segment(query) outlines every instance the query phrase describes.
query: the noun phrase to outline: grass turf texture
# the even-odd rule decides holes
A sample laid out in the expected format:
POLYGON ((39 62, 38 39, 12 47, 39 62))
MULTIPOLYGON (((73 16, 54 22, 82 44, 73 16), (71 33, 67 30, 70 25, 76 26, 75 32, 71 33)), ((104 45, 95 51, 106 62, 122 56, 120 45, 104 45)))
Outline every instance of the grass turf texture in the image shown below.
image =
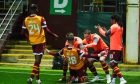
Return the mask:
MULTIPOLYGON (((0 84, 27 84, 27 79, 30 75, 31 69, 33 68, 29 67, 25 68, 24 66, 24 68, 20 67, 21 68, 17 67, 18 68, 14 67, 10 67, 0 66, 0 84)), ((42 84, 68 84, 66 83, 62 83, 58 82, 58 79, 62 77, 62 70, 54 70, 42 68, 41 67, 40 78, 42 80, 42 84)), ((139 84, 140 82, 140 72, 136 71, 123 71, 124 78, 126 79, 128 83, 126 84, 139 84)), ((102 70, 98 70, 97 68, 98 73, 101 78, 105 78, 105 75, 103 71, 102 70)), ((99 81, 93 84, 106 84, 106 80, 102 80, 104 81, 99 81)), ((89 79, 93 78, 92 77, 92 75, 90 71, 88 71, 89 79)), ((119 84, 119 80, 118 78, 116 84, 119 84)), ((33 84, 36 84, 34 79, 33 84)), ((90 83, 88 84, 92 84, 94 83, 90 83)), ((111 71, 110 72, 111 74, 111 71)))

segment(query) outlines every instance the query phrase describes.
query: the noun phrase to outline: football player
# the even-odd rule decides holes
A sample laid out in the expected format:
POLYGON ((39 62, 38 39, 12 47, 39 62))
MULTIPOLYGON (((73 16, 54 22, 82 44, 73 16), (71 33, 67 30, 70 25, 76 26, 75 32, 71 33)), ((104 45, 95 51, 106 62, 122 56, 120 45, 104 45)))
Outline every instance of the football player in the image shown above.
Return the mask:
MULTIPOLYGON (((93 34, 91 34, 91 31, 87 29, 87 30, 84 31, 84 36, 85 40, 84 38, 83 43, 85 45, 81 46, 84 48, 93 49, 94 51, 89 55, 90 57, 89 56, 88 60, 92 65, 96 60, 99 61, 101 63, 102 67, 106 74, 107 83, 109 84, 111 82, 111 78, 109 72, 109 67, 107 63, 106 64, 106 59, 108 55, 108 49, 109 49, 105 42, 104 42, 100 36, 95 33, 93 34)), ((92 78, 94 79, 90 81, 93 82, 94 82, 99 80, 99 76, 96 74, 94 78, 92 78)))
MULTIPOLYGON (((65 43, 65 47, 68 47, 70 43, 72 43, 74 48, 79 48, 80 49, 83 44, 82 43, 82 39, 80 37, 74 36, 75 35, 71 32, 70 32, 66 34, 66 39, 67 39, 65 43)), ((66 80, 66 76, 68 68, 68 65, 65 59, 63 61, 63 77, 60 79, 58 80, 61 82, 65 82, 66 80)))
POLYGON ((35 4, 31 4, 29 8, 30 15, 29 16, 25 18, 24 23, 22 27, 22 34, 26 34, 24 35, 26 36, 28 41, 32 46, 33 53, 35 56, 35 61, 33 66, 32 73, 28 80, 27 79, 28 84, 32 84, 32 83, 34 76, 36 76, 36 80, 37 84, 41 84, 41 81, 39 76, 40 68, 41 59, 44 52, 44 50, 46 47, 46 40, 45 33, 48 32, 52 35, 56 37, 57 37, 59 36, 49 30, 46 24, 46 22, 44 18, 44 17, 37 15, 38 9, 37 5, 35 4))
POLYGON ((118 62, 121 62, 122 60, 122 53, 121 55, 123 47, 122 40, 123 31, 123 27, 121 19, 122 18, 118 15, 112 15, 110 21, 111 19, 111 24, 112 24, 109 30, 107 30, 99 25, 97 27, 100 33, 101 34, 106 37, 109 36, 110 36, 110 61, 111 59, 110 63, 110 67, 113 69, 113 73, 112 77, 113 77, 111 84, 115 84, 116 77, 119 77, 120 79, 120 84, 126 84, 127 82, 123 77, 123 76, 118 66, 118 62))
POLYGON ((66 46, 58 53, 54 53, 47 50, 48 53, 55 56, 59 56, 56 54, 61 54, 61 57, 63 54, 63 59, 64 59, 66 64, 68 64, 67 67, 69 65, 70 74, 70 78, 69 78, 68 82, 80 82, 81 83, 87 81, 87 79, 84 74, 85 61, 86 61, 85 57, 82 55, 84 55, 84 51, 80 50, 79 48, 75 48, 73 44, 73 40, 71 37, 72 40, 68 39, 71 40, 68 42, 70 43, 66 45, 68 46, 66 46))

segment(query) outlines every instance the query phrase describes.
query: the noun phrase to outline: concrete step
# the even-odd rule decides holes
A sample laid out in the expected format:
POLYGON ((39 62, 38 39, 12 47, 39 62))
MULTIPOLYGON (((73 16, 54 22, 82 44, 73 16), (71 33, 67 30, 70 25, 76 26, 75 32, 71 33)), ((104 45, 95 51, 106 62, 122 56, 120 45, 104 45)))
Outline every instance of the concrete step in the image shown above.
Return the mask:
POLYGON ((26 42, 28 41, 21 41, 17 40, 13 39, 15 40, 11 39, 7 42, 7 45, 16 45, 14 44, 18 45, 22 45, 20 44, 25 45, 30 45, 26 42))
MULTIPOLYGON (((28 44, 29 45, 23 44, 19 44, 21 45, 6 45, 5 48, 8 49, 14 49, 12 48, 17 49, 32 49, 32 46, 28 44)), ((46 46, 48 49, 52 47, 50 46, 46 46)))
MULTIPOLYGON (((35 57, 33 54, 23 54, 25 53, 21 54, 11 54, 7 53, 9 54, 2 54, 1 57, 0 61, 2 62, 15 63, 19 63, 19 62, 23 63, 24 61, 25 65, 27 63, 35 63, 33 62, 35 57)), ((50 64, 50 62, 45 60, 52 60, 54 57, 51 55, 43 55, 42 60, 44 60, 45 65, 46 64, 50 64), (45 63, 45 61, 46 61, 46 62, 45 63)))
MULTIPOLYGON (((27 47, 31 48, 31 45, 26 41, 8 41, 6 47, 17 47, 21 48, 19 47, 23 48, 24 46, 27 47)), ((51 45, 46 45, 47 48, 51 48, 51 45)))
MULTIPOLYGON (((25 40, 15 40, 17 41, 13 40, 11 40, 6 43, 9 45, 29 45, 32 46, 25 40)), ((51 45, 47 45, 47 47, 51 47, 51 45)))
MULTIPOLYGON (((4 49, 3 53, 7 53, 11 54, 9 53, 14 54, 18 54, 23 53, 30 54, 34 53, 32 51, 32 49, 4 49)), ((53 52, 58 52, 60 50, 49 50, 53 52)))
POLYGON ((7 44, 12 45, 18 44, 25 45, 29 45, 29 42, 28 44, 26 40, 19 41, 19 40, 14 41, 16 40, 9 40, 11 41, 7 42, 7 44))
MULTIPOLYGON (((24 54, 1 54, 1 57, 12 57, 25 58, 34 58, 34 55, 32 54, 26 54, 22 53, 24 54)), ((42 58, 50 58, 50 59, 54 57, 52 55, 48 55, 46 54, 42 56, 44 57, 42 58)))
MULTIPOLYGON (((18 59, 18 62, 34 62, 36 60, 34 59, 18 59)), ((43 59, 42 58, 41 63, 44 62, 48 62, 50 63, 54 60, 52 59, 43 59)))
POLYGON ((4 49, 3 54, 8 54, 6 53, 11 54, 20 54, 21 53, 32 54, 32 50, 30 49, 4 49))
MULTIPOLYGON (((1 62, 12 63, 19 63, 30 64, 34 64, 35 60, 34 58, 26 59, 21 59, 13 57, 11 57, 8 59, 9 58, 5 59, 2 58, 1 62)), ((41 63, 44 64, 52 64, 53 59, 48 59, 42 58, 41 63)))
POLYGON ((20 49, 32 49, 32 46, 30 45, 6 45, 5 48, 7 49, 11 49, 15 48, 20 49))

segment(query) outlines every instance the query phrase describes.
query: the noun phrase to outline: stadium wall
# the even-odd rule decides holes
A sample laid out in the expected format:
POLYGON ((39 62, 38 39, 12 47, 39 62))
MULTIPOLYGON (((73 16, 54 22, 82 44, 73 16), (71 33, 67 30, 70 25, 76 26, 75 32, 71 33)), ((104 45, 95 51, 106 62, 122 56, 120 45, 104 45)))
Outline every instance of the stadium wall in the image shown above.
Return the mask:
POLYGON ((58 37, 57 39, 52 36, 48 35, 47 38, 47 43, 51 45, 56 48, 62 48, 64 45, 66 39, 65 37, 66 33, 71 32, 72 32, 76 35, 77 35, 76 26, 76 16, 77 18, 76 13, 77 7, 76 7, 77 5, 76 4, 77 0, 72 0, 72 11, 71 13, 73 14, 69 15, 50 15, 50 0, 29 0, 29 4, 34 3, 38 5, 39 9, 39 15, 40 15, 44 16, 47 21, 48 28, 52 31, 59 35, 59 39, 58 37))

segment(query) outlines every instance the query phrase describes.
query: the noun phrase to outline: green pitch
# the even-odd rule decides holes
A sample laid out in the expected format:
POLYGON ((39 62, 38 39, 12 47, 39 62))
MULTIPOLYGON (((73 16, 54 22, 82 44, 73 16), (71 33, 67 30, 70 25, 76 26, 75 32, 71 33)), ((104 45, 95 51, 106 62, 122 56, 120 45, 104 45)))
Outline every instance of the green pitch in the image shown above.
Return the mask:
MULTIPOLYGON (((26 83, 28 76, 29 78, 30 74, 32 68, 30 67, 25 68, 24 66, 24 68, 20 67, 21 68, 17 67, 18 68, 14 67, 10 67, 0 66, 0 84, 27 84, 27 81, 26 83)), ((42 81, 42 84, 68 84, 66 83, 62 83, 58 82, 58 79, 62 77, 62 71, 60 70, 53 70, 49 69, 41 68, 40 77, 42 81)), ((139 84, 140 82, 140 72, 138 71, 123 71, 124 77, 127 81, 128 83, 126 84, 139 84)), ((99 70, 97 69, 99 76, 104 79, 105 77, 104 73, 103 71, 99 69, 99 70)), ((106 80, 103 80, 95 83, 94 84, 106 84, 106 80)), ((88 71, 89 79, 93 78, 92 77, 92 73, 91 75, 90 71, 88 71)), ((117 79, 117 83, 115 84, 119 84, 119 79, 117 79)), ((33 83, 33 84, 37 84, 35 82, 35 79, 33 83)), ((89 84, 93 84, 93 83, 91 83, 89 84)), ((110 72, 111 74, 111 71, 110 72)))

